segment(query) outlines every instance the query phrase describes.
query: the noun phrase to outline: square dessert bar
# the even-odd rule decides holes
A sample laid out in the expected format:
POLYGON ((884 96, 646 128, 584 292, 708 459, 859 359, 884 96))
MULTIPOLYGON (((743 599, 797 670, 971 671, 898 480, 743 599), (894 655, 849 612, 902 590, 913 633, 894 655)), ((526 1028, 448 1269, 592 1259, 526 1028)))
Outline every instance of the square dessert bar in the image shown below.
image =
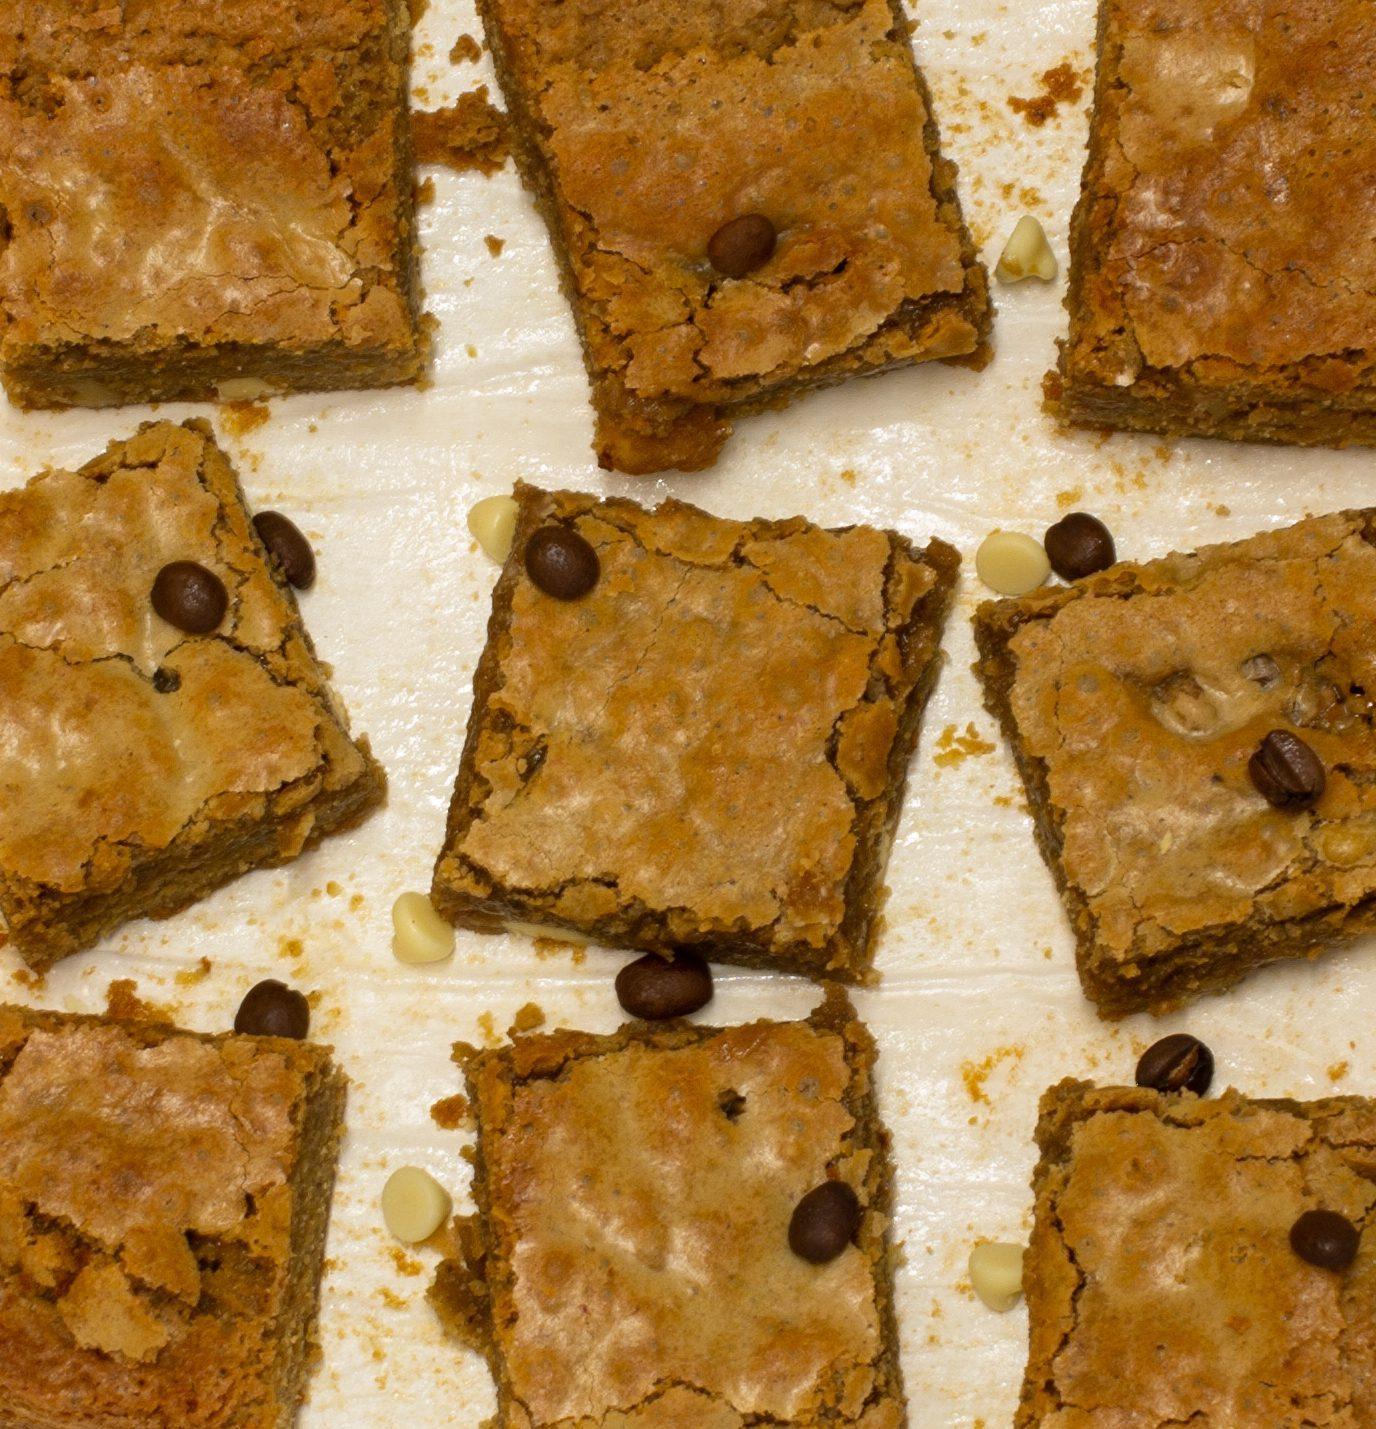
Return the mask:
POLYGON ((584 349, 596 415, 595 447, 602 466, 633 473, 700 468, 713 463, 737 415, 779 405, 805 389, 930 358, 985 363, 991 317, 986 280, 959 212, 953 165, 940 156, 935 122, 898 0, 759 0, 727 7, 704 0, 612 6, 597 0, 479 0, 487 37, 511 118, 517 163, 546 219, 584 349))
POLYGON ((0 1422, 15 1429, 88 1429, 92 1426, 285 1429, 294 1422, 314 1355, 318 1292, 347 1083, 323 1047, 276 1038, 198 1035, 172 1028, 0 1006, 0 1384, 0 1422))
POLYGON ((1125 562, 1070 586, 980 606, 974 620, 987 706, 1000 720, 1025 783, 1041 850, 1056 878, 1073 926, 1083 989, 1106 1015, 1173 1008, 1275 959, 1315 955, 1327 945, 1376 927, 1376 511, 1355 511, 1320 517, 1245 540, 1137 565, 1125 562), (1307 807, 1273 807, 1248 770, 1263 741, 1274 732, 1301 740, 1322 767, 1322 793, 1307 807))
POLYGON ((430 1297, 448 1331, 487 1357, 499 1391, 494 1429, 535 1429, 594 1424, 736 1429, 748 1423, 899 1429, 905 1422, 887 1238, 892 1193, 886 1134, 877 1118, 872 1083, 874 1045, 843 996, 834 991, 806 1022, 758 1022, 723 1030, 686 1024, 628 1025, 609 1037, 569 1032, 520 1037, 509 1047, 483 1051, 457 1045, 479 1131, 474 1181, 476 1214, 457 1223, 458 1254, 441 1265, 430 1297), (851 1188, 851 1235, 838 1229, 827 1260, 806 1259, 791 1248, 794 1210, 809 1192, 832 1181, 851 1188))
POLYGON ((12 400, 24 407, 99 406, 179 398, 235 400, 289 390, 372 386, 415 380, 426 360, 418 303, 408 96, 410 21, 406 0, 237 0, 234 4, 189 0, 7 0, 0 42, 0 375, 12 400))
POLYGON ((1376 13, 1369 5, 1338 0, 1101 0, 1096 93, 1082 190, 1072 224, 1068 335, 1046 387, 1049 408, 1074 424, 1165 433, 1339 446, 1376 443, 1376 254, 1369 243, 1353 240, 1353 219, 1369 201, 1367 179, 1376 166, 1376 137, 1367 96, 1376 82, 1376 13))
POLYGON ((1232 1091, 1213 1101, 1134 1088, 1098 1088, 1068 1079, 1045 1093, 1036 1137, 1042 1154, 1034 1175, 1035 1222, 1023 1272, 1031 1345, 1016 1429, 1106 1425, 1159 1429, 1187 1424, 1232 1429, 1307 1429, 1376 1423, 1376 1256, 1363 1233, 1354 1264, 1340 1273, 1311 1264, 1292 1249, 1290 1228, 1308 1210, 1336 1212, 1364 1232, 1376 1203, 1376 1101, 1340 1096, 1311 1102, 1252 1100, 1232 1091))
POLYGON ((919 550, 901 535, 860 526, 826 531, 801 520, 731 522, 671 500, 651 512, 630 502, 520 486, 512 551, 495 588, 487 643, 474 680, 474 702, 432 896, 438 911, 461 926, 495 932, 514 922, 610 945, 662 951, 693 944, 711 958, 860 982, 869 973, 881 885, 920 719, 939 666, 939 644, 960 558, 939 539, 919 550), (594 587, 576 600, 557 599, 531 579, 528 543, 571 535, 601 567, 594 587))
POLYGON ((386 784, 365 740, 351 741, 343 710, 328 689, 290 591, 255 533, 234 473, 204 421, 148 424, 75 472, 48 471, 18 490, 0 493, 0 909, 19 955, 40 971, 133 917, 169 915, 249 868, 286 861, 324 835, 354 824, 381 801, 386 784), (188 634, 156 614, 149 594, 163 566, 194 562, 219 579, 229 600, 222 620, 209 634, 188 634))

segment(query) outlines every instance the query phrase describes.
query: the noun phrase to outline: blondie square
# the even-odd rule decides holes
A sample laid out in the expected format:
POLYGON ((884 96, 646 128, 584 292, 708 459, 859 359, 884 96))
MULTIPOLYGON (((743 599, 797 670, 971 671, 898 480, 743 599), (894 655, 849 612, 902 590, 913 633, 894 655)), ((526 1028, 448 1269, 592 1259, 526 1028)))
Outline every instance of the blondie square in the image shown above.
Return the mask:
POLYGON ((308 845, 363 818, 382 799, 385 781, 364 740, 350 740, 345 714, 327 687, 291 592, 257 536, 233 471, 204 422, 148 424, 76 472, 50 471, 0 497, 0 903, 12 944, 31 966, 40 970, 134 917, 169 915, 247 869, 288 860, 308 845), (149 594, 162 567, 192 561, 220 580, 229 602, 219 625, 207 634, 189 635, 156 614, 149 594))
POLYGON ((324 1047, 274 1038, 200 1035, 163 1027, 0 1006, 0 1384, 0 1422, 15 1429, 89 1429, 119 1425, 196 1429, 285 1429, 295 1421, 315 1347, 316 1307, 346 1086, 324 1047))
POLYGON ((1041 1156, 1034 1175, 1035 1222, 1023 1272, 1031 1345, 1016 1429, 1118 1425, 1157 1429, 1188 1424, 1233 1429, 1355 1428, 1376 1422, 1376 1260, 1364 1232, 1376 1202, 1376 1101, 1342 1096, 1310 1102, 1249 1099, 1232 1090, 1213 1101, 1134 1088, 1097 1088, 1067 1079, 1044 1095, 1037 1135, 1041 1156), (1362 1232, 1355 1261, 1341 1272, 1311 1264, 1293 1249, 1289 1233, 1302 1214, 1320 1210, 1343 1216, 1362 1232))
POLYGON ((233 5, 193 0, 7 0, 0 42, 0 375, 12 400, 23 407, 97 406, 178 398, 232 400, 288 390, 371 386, 414 380, 426 357, 418 310, 407 84, 411 20, 405 0, 237 0, 233 5))
POLYGON ((1376 166, 1376 138, 1367 97, 1376 81, 1376 11, 1349 0, 1101 0, 1096 94, 1082 191, 1072 224, 1068 338, 1061 345, 1059 371, 1047 377, 1048 406, 1072 423, 1164 433, 1340 446, 1376 443, 1376 251, 1360 239, 1372 201, 1367 178, 1376 166))
POLYGON ((461 926, 496 931, 515 921, 600 942, 663 952, 691 944, 711 958, 859 982, 869 974, 881 884, 923 707, 937 674, 940 638, 958 567, 956 551, 937 539, 921 550, 900 535, 861 526, 826 531, 801 520, 731 522, 671 500, 651 512, 632 503, 518 486, 516 538, 497 585, 433 899, 440 912, 461 926), (555 599, 531 579, 529 543, 572 533, 601 567, 595 586, 578 600, 555 599))
POLYGON ((986 281, 959 212, 953 164, 941 157, 928 92, 914 63, 906 19, 897 0, 757 0, 725 7, 702 0, 652 0, 621 7, 590 0, 479 0, 488 41, 511 117, 517 162, 546 219, 584 349, 596 416, 595 446, 601 465, 634 474, 713 463, 737 415, 778 405, 809 388, 930 358, 986 362, 991 314, 986 281))
POLYGON ((1083 989, 1106 1015, 1173 1008, 1275 959, 1311 956, 1376 924, 1376 511, 1353 511, 1306 520, 1250 539, 1140 564, 1123 563, 1066 587, 980 606, 975 621, 986 703, 1001 723, 1024 780, 1042 853, 1055 876, 1073 926, 1083 989), (1253 758, 1273 731, 1302 742, 1323 771, 1320 796, 1303 807, 1275 807, 1250 772, 1253 758))
POLYGON ((631 1025, 608 1037, 569 1032, 520 1037, 509 1047, 484 1051, 458 1046, 479 1131, 473 1190, 478 1212, 456 1225, 460 1254, 442 1263, 430 1297, 450 1333, 487 1356, 498 1390, 497 1429, 550 1429, 577 1424, 675 1429, 741 1429, 749 1423, 896 1429, 906 1423, 891 1291, 889 1159, 871 1088, 874 1045, 843 996, 834 991, 807 1022, 763 1022, 722 1030, 685 1024, 631 1025), (823 1263, 792 1250, 790 1225, 801 1198, 832 1180, 852 1189, 859 1218, 852 1235, 823 1263))

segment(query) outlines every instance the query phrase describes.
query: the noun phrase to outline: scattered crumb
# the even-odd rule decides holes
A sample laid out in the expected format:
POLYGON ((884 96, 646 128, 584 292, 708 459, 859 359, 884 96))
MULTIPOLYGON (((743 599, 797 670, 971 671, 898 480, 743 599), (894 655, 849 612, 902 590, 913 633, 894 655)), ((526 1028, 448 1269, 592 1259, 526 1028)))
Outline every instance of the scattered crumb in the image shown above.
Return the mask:
POLYGON ((336 880, 328 880, 325 886, 325 892, 332 897, 337 897, 343 891, 341 886, 336 880))
POLYGON ((1030 98, 1009 97, 1007 102, 1010 108, 1023 117, 1026 123, 1039 128, 1055 115, 1062 103, 1076 104, 1083 93, 1083 82, 1080 76, 1068 62, 1063 62, 1041 74, 1042 92, 1030 98))
POLYGON ((502 1040, 496 1032, 493 1015, 491 1011, 485 1011, 479 1015, 477 1022, 484 1039, 484 1043, 489 1047, 499 1045, 502 1040))
POLYGON ((132 979, 116 979, 109 984, 106 991, 106 1015, 114 1020, 133 1021, 164 1020, 168 1017, 166 1010, 144 1000, 137 995, 137 982, 132 979))
POLYGON ((993 751, 996 746, 982 737, 972 723, 968 723, 964 733, 958 733, 955 724, 947 725, 938 739, 934 762, 941 767, 948 767, 961 763, 967 758, 985 755, 993 751))
POLYGON ((847 468, 839 472, 840 480, 849 486, 854 487, 857 482, 857 474, 853 469, 847 468))
POLYGON ((306 953, 301 939, 296 937, 281 937, 278 943, 278 956, 286 959, 295 960, 302 958, 306 953))
POLYGON ((513 1019, 511 1033, 522 1033, 531 1031, 544 1025, 546 1018, 544 1011, 539 1005, 533 1002, 528 1002, 517 1010, 513 1019))
POLYGON ((454 105, 431 111, 420 110, 413 113, 412 123, 416 162, 443 164, 460 171, 476 169, 488 175, 500 170, 508 157, 509 141, 506 115, 489 103, 487 86, 480 86, 462 95, 454 105))
POLYGON ((465 62, 475 62, 481 57, 482 47, 474 36, 468 33, 462 33, 458 37, 448 55, 449 61, 454 64, 465 62))
POLYGON ((421 1262, 410 1256, 398 1246, 390 1246, 389 1250, 396 1270, 402 1275, 409 1277, 416 1277, 423 1273, 424 1267, 421 1262))
POLYGON ((1059 510, 1067 510, 1075 506, 1082 501, 1084 494, 1082 486, 1058 492, 1055 497, 1056 505, 1059 510))
POLYGON ((41 990, 44 984, 44 977, 30 969, 21 967, 11 973, 12 980, 22 986, 35 991, 41 990))
POLYGON ((1229 506, 1223 503, 1219 503, 1214 505, 1213 509, 1216 516, 1223 518, 1229 517, 1232 514, 1229 506))
POLYGON ((500 237, 490 234, 485 236, 484 242, 489 252, 493 258, 499 257, 505 246, 506 240, 500 237))
POLYGON ((386 1286, 378 1288, 378 1297, 388 1309, 401 1309, 406 1307, 409 1302, 386 1286))
POLYGON ((210 974, 213 964, 208 957, 202 955, 194 968, 179 970, 175 975, 175 980, 178 985, 185 986, 193 986, 201 982, 210 974))
POLYGON ((415 202, 418 206, 433 202, 435 195, 435 185, 432 177, 428 176, 415 186, 415 202))
POLYGON ((586 945, 574 944, 547 937, 535 938, 533 945, 537 958, 545 960, 568 953, 573 966, 581 966, 586 959, 586 945))
POLYGON ((232 436, 242 437, 262 426, 269 420, 271 413, 267 404, 244 401, 238 402, 221 403, 219 407, 220 422, 225 431, 232 436))
POLYGON ((465 349, 467 356, 471 359, 477 358, 477 349, 472 343, 466 344, 465 349))
POLYGON ((348 907, 350 912, 358 913, 364 906, 366 901, 364 896, 360 893, 356 893, 351 896, 348 907))
POLYGON ((1350 1069, 1350 1064, 1346 1059, 1330 1065, 1327 1069, 1327 1075, 1330 1081, 1335 1083, 1343 1079, 1348 1073, 1350 1069))
POLYGON ((466 1124, 470 1108, 468 1098, 462 1094, 456 1094, 435 1102, 430 1109, 432 1120, 441 1128, 447 1130, 457 1130, 466 1124))
POLYGON ((961 1074, 967 1093, 972 1101, 978 1103, 991 1104, 984 1088, 986 1081, 996 1067, 1009 1059, 1020 1061, 1025 1051, 1019 1044, 999 1048, 988 1054, 980 1062, 966 1061, 962 1063, 961 1074))

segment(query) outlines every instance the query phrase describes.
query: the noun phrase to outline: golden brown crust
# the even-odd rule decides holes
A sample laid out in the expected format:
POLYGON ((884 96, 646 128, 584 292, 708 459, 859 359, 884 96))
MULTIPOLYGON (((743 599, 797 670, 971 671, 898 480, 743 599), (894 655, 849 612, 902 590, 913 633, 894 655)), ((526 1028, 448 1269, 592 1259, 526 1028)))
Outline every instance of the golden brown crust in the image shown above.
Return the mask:
POLYGON ((591 0, 483 0, 480 9, 513 124, 518 163, 549 224, 585 349, 598 421, 595 443, 602 465, 639 473, 712 464, 736 415, 789 398, 808 387, 931 358, 986 358, 990 313, 985 275, 961 221, 951 164, 939 157, 936 129, 900 11, 887 0, 752 1, 725 14, 718 7, 645 1, 628 7, 591 0), (708 239, 724 222, 750 210, 770 215, 781 235, 774 257, 745 280, 723 280, 704 259, 708 239))
POLYGON ((938 647, 959 559, 939 540, 920 552, 902 537, 862 526, 827 532, 801 520, 730 522, 670 500, 652 512, 628 502, 517 486, 520 513, 512 551, 494 593, 492 617, 433 897, 444 915, 465 926, 494 931, 508 921, 553 925, 607 944, 655 949, 702 943, 713 957, 857 980, 868 974, 879 889, 922 709, 938 668, 938 647), (521 555, 530 532, 552 521, 575 528, 598 549, 602 576, 591 594, 571 603, 551 599, 530 582, 521 555))
POLYGON ((1016 1428, 1088 1429, 1109 1423, 1156 1429, 1196 1422, 1247 1429, 1356 1429, 1376 1416, 1376 1350, 1370 1305, 1376 1282, 1376 1257, 1365 1237, 1353 1267, 1341 1276, 1303 1262, 1289 1246, 1289 1230, 1302 1211, 1320 1207, 1342 1213, 1364 1230, 1376 1206, 1376 1103, 1344 1096, 1308 1102, 1250 1100, 1231 1090, 1215 1100, 1064 1081, 1044 1095, 1037 1137, 1042 1156, 1034 1173, 1035 1223, 1024 1270, 1031 1347, 1016 1428))
POLYGON ((307 844, 364 816, 383 796, 384 780, 364 741, 351 741, 342 709, 329 691, 290 591, 265 557, 232 469, 204 422, 149 424, 76 472, 51 471, 0 497, 0 903, 17 950, 41 969, 130 917, 169 913, 251 866, 288 860, 307 844), (196 560, 221 576, 231 596, 222 626, 208 636, 188 636, 154 614, 148 593, 161 566, 175 560, 196 560))
POLYGON ((1376 689, 1376 560, 1372 513, 1356 511, 1316 518, 1248 540, 1139 565, 1124 563, 1072 586, 981 606, 974 619, 987 706, 999 717, 1027 787, 1042 850, 1060 886, 1075 931, 1082 984, 1102 1012, 1161 1011, 1232 983, 1253 967, 1279 958, 1304 956, 1376 926, 1376 736, 1370 692, 1376 689), (1327 768, 1327 790, 1312 812, 1274 810, 1253 787, 1246 765, 1262 738, 1275 727, 1296 730, 1327 768))
POLYGON ((170 1027, 0 1007, 0 1342, 0 1422, 28 1429, 79 1429, 94 1424, 176 1429, 242 1424, 257 1429, 283 1429, 294 1420, 308 1365, 345 1085, 326 1048, 278 1039, 191 1034, 170 1027))
POLYGON ((1376 310, 1376 263, 1368 245, 1351 241, 1354 206, 1376 161, 1376 145, 1364 96, 1376 75, 1376 18, 1365 5, 1244 0, 1205 5, 1196 0, 1103 0, 1100 11, 1098 78, 1088 160, 1072 229, 1068 336, 1046 391, 1053 410, 1079 425, 1331 445, 1376 442, 1376 362, 1370 338, 1376 310))
POLYGON ((905 1423, 893 1320, 887 1238, 892 1176, 871 1086, 874 1046, 845 998, 834 990, 810 1020, 729 1028, 628 1026, 608 1037, 566 1032, 516 1038, 510 1047, 485 1051, 457 1047, 477 1117, 479 1144, 474 1190, 479 1214, 459 1223, 461 1255, 442 1266, 431 1298, 449 1330, 487 1354, 498 1383, 501 1428, 736 1429, 758 1421, 895 1428, 905 1423), (802 1261, 787 1247, 788 1218, 801 1195, 829 1175, 853 1184, 866 1210, 857 1246, 820 1268, 802 1261))
POLYGON ((12 400, 29 406, 96 405, 186 397, 247 394, 246 380, 265 390, 381 384, 418 377, 425 358, 417 308, 407 96, 409 17, 404 0, 348 0, 329 21, 270 0, 208 10, 203 4, 80 6, 69 0, 19 0, 0 43, 0 368, 12 400))

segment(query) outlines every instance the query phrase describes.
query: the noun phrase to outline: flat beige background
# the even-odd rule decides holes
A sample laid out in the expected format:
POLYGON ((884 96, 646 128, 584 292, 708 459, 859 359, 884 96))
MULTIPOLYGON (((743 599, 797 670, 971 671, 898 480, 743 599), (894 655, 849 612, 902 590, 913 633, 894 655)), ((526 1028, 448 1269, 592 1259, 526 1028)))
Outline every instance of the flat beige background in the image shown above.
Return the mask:
MULTIPOLYGON (((1077 991, 1068 930, 1033 842, 1003 750, 939 767, 934 746, 947 725, 996 739, 969 672, 974 547, 997 524, 1038 534, 1067 506, 1090 508, 1109 521, 1122 556, 1146 557, 1371 499, 1371 456, 1058 435, 1039 411, 1039 383, 1064 324, 1059 286, 998 287, 997 360, 982 374, 934 366, 858 383, 742 425, 715 471, 654 481, 605 477, 592 462, 584 375, 543 229, 510 169, 490 179, 435 170, 436 200, 423 210, 424 282, 441 330, 433 388, 274 402, 270 423, 229 444, 253 504, 291 512, 315 540, 322 575, 302 606, 358 728, 368 732, 392 779, 386 812, 283 871, 255 874, 168 923, 137 925, 51 975, 40 1001, 60 1008, 99 1010, 111 978, 127 977, 194 1028, 223 1029, 250 983, 272 974, 322 994, 315 1029, 334 1043, 355 1084, 324 1294, 323 1363, 305 1426, 477 1426, 494 1406, 487 1374, 477 1359, 443 1343, 422 1297, 435 1255, 422 1249, 423 1274, 411 1274, 381 1227, 376 1193, 394 1165, 424 1163, 467 1204, 461 1133, 439 1131, 427 1108, 458 1088, 447 1045, 506 1028, 516 1007, 535 998, 552 1020, 602 1031, 617 1024, 613 953, 540 957, 526 941, 461 933, 455 959, 430 971, 400 967, 389 954, 391 901, 402 889, 427 887, 458 755, 495 570, 470 542, 463 519, 473 501, 523 479, 656 498, 668 491, 726 515, 808 515, 828 525, 864 520, 953 541, 968 563, 948 641, 949 663, 929 714, 890 871, 889 927, 878 956, 883 986, 858 999, 881 1044, 882 1106, 895 1135, 900 1195, 896 1232, 908 1249, 898 1293, 913 1425, 1008 1424, 1026 1347, 1024 1311, 996 1317, 974 1301, 963 1281, 971 1237, 1020 1238, 1026 1231, 1035 1103, 1043 1087, 1067 1073, 1128 1080, 1140 1045, 1164 1031, 1188 1025, 1216 1049, 1219 1084, 1297 1096, 1376 1087, 1366 1021, 1376 1002, 1376 961, 1360 946, 1316 965, 1273 970, 1169 1023, 1098 1024, 1077 991), (204 954, 213 971, 195 987, 174 980, 204 954), (482 239, 506 240, 495 260, 482 239)), ((926 0, 916 38, 973 230, 991 265, 1019 213, 1037 213, 1061 256, 1080 169, 1086 98, 1041 128, 1028 127, 1006 98, 1038 94, 1041 71, 1066 60, 1088 73, 1094 22, 1091 0, 1010 6, 983 0, 926 0)), ((148 416, 146 411, 22 415, 0 408, 0 481, 17 483, 47 463, 77 464, 148 416)), ((451 67, 444 58, 461 31, 480 32, 467 0, 434 0, 418 31, 418 104, 435 105, 490 76, 486 64, 451 67)), ((778 977, 722 969, 710 1017, 724 1022, 803 1011, 811 989, 778 977)), ((0 952, 4 996, 26 999, 13 954, 0 952)))

